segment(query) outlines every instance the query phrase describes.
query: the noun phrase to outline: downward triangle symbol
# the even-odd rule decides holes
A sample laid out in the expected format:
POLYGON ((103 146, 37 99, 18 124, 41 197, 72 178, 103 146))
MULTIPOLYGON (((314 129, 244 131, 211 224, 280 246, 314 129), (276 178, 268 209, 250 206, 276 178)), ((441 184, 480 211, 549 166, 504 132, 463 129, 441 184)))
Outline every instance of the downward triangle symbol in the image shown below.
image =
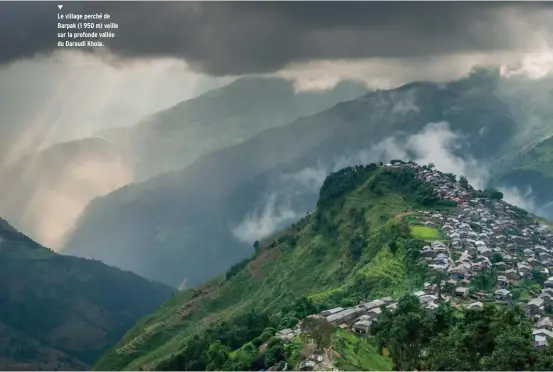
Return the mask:
POLYGON ((58 8, 61 10, 63 6, 64 5, 58 5, 58 8))

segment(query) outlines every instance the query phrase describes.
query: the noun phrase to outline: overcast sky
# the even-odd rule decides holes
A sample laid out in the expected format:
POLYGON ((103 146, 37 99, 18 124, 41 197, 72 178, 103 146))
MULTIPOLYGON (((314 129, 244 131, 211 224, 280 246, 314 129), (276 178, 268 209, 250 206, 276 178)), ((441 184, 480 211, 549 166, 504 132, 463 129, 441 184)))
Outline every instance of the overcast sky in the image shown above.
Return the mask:
POLYGON ((66 2, 61 13, 107 12, 119 26, 106 48, 97 49, 84 56, 74 52, 60 53, 56 46, 58 8, 55 2, 2 2, 0 6, 0 34, 4 35, 0 49, 0 88, 2 127, 21 130, 32 127, 32 136, 48 142, 85 136, 102 127, 131 125, 145 115, 189 98, 239 75, 260 74, 275 74, 296 80, 301 89, 324 89, 344 78, 361 78, 371 86, 385 88, 416 80, 446 81, 465 76, 474 66, 510 66, 506 71, 540 77, 553 71, 553 3, 445 2, 240 2, 66 2))
MULTIPOLYGON (((121 56, 132 57, 176 57, 185 59, 197 70, 216 75, 272 72, 283 69, 290 63, 329 59, 400 58, 440 56, 459 53, 522 50, 526 52, 542 48, 552 40, 553 3, 447 2, 205 2, 113 2, 85 3, 66 3, 63 12, 109 12, 119 28, 110 44, 111 51, 121 56)), ((10 35, 0 52, 0 61, 9 61, 55 50, 57 3, 8 3, 0 4, 0 34, 10 35)))

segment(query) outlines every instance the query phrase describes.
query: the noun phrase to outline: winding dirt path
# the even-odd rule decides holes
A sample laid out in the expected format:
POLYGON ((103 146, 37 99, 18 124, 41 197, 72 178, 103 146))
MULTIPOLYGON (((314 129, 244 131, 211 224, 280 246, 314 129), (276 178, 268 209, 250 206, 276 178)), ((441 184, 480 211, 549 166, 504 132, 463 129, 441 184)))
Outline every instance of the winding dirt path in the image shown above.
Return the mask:
POLYGON ((412 211, 410 212, 405 212, 398 214, 395 216, 396 220, 401 221, 402 218, 407 216, 410 215, 416 214, 417 213, 412 211))

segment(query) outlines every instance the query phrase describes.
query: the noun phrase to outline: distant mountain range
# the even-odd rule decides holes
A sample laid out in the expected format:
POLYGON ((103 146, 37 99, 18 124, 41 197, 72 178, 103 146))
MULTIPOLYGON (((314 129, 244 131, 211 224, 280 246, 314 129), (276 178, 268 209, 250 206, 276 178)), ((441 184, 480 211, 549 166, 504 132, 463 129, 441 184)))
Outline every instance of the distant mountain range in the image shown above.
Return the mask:
MULTIPOLYGON (((145 182, 126 186, 90 203, 67 243, 67 253, 96 258, 103 261, 176 286, 184 282, 190 285, 201 283, 251 254, 253 242, 289 224, 314 208, 319 187, 327 172, 347 165, 370 161, 385 161, 395 157, 436 162, 447 171, 458 170, 486 183, 535 189, 535 205, 546 206, 551 197, 550 193, 538 191, 540 185, 553 185, 553 178, 546 172, 548 155, 538 159, 533 154, 542 147, 530 147, 531 143, 540 143, 553 132, 548 106, 527 92, 537 87, 533 81, 504 80, 496 72, 481 70, 464 79, 446 84, 412 83, 393 90, 371 92, 318 113, 300 118, 288 125, 268 129, 246 141, 204 155, 182 170, 162 174, 145 182), (536 178, 518 177, 512 165, 526 154, 531 158, 524 168, 539 174, 536 178)), ((546 207, 542 214, 552 213, 546 207)))
POLYGON ((127 329, 170 297, 174 289, 162 284, 151 282, 132 273, 108 266, 101 262, 57 254, 41 246, 16 230, 4 220, 0 218, 0 370, 84 370, 89 368, 101 354, 114 345, 127 329))
POLYGON ((331 90, 319 92, 296 92, 293 83, 287 80, 276 78, 241 78, 221 88, 210 91, 198 97, 180 103, 171 108, 152 115, 135 126, 102 131, 98 136, 126 150, 132 163, 133 175, 136 181, 145 180, 155 175, 184 167, 194 161, 199 156, 220 148, 236 144, 250 138, 266 129, 286 124, 301 116, 310 115, 332 106, 336 103, 349 100, 367 92, 366 86, 360 82, 342 81, 331 90))
POLYGON ((181 103, 171 108, 152 115, 133 127, 104 130, 94 137, 59 144, 8 162, 3 156, 0 163, 7 163, 0 167, 0 190, 4 196, 0 201, 0 213, 15 225, 43 243, 56 248, 63 247, 67 230, 71 227, 90 200, 108 193, 133 182, 143 181, 158 174, 185 167, 201 155, 217 149, 239 143, 266 129, 286 124, 301 116, 309 115, 367 92, 366 86, 360 82, 344 81, 331 90, 320 92, 296 92, 293 83, 287 80, 274 78, 241 78, 221 88, 210 91, 198 97, 181 103))

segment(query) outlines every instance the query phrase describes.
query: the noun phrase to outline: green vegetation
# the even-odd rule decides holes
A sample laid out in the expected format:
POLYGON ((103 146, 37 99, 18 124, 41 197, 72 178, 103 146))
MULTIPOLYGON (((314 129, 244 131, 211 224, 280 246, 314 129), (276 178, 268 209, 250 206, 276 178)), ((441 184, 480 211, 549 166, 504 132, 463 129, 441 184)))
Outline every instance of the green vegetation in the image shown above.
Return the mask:
POLYGON ((455 310, 447 304, 443 304, 433 312, 423 309, 416 297, 408 295, 399 300, 397 309, 393 312, 385 309, 371 330, 380 351, 385 347, 389 349, 395 370, 432 370, 436 371, 483 370, 550 370, 553 366, 553 348, 544 351, 533 349, 532 329, 530 320, 519 306, 507 307, 503 306, 487 305, 481 310, 463 310, 460 317, 455 314, 455 310))
POLYGON ((503 198, 503 193, 497 190, 492 188, 488 188, 488 189, 481 190, 477 190, 474 195, 475 197, 479 198, 483 198, 497 200, 502 200, 503 198))
POLYGON ((392 362, 390 358, 380 355, 375 345, 370 338, 358 336, 349 331, 337 330, 335 335, 333 348, 337 353, 335 365, 342 370, 349 371, 357 371, 361 370, 368 371, 384 371, 391 370, 392 366, 392 362))
POLYGON ((432 227, 420 226, 412 226, 410 227, 412 235, 416 238, 424 240, 436 240, 440 238, 440 234, 438 230, 438 229, 432 227))
POLYGON ((134 274, 110 267, 100 262, 56 254, 52 251, 39 245, 14 229, 5 220, 0 219, 0 345, 4 345, 0 350, 0 369, 7 370, 56 370, 87 369, 109 348, 117 342, 128 328, 171 296, 172 289, 164 285, 150 282, 134 274))
MULTIPOLYGON (((366 167, 351 167, 331 175, 321 190, 321 199, 316 211, 277 236, 260 243, 256 253, 230 270, 223 276, 195 289, 180 293, 129 331, 116 347, 101 358, 95 366, 97 370, 118 369, 238 369, 266 368, 271 363, 298 363, 297 346, 283 346, 267 337, 277 330, 293 326, 308 315, 336 306, 350 306, 365 298, 393 295, 400 296, 420 287, 428 274, 426 267, 418 261, 418 252, 425 242, 412 236, 408 224, 397 220, 396 216, 407 211, 427 208, 438 203, 425 184, 414 179, 412 173, 399 168, 388 169, 370 165, 366 167), (279 349, 271 351, 259 347, 264 342, 279 349)), ((370 365, 383 368, 387 361, 374 353, 352 357, 348 348, 357 343, 357 348, 374 351, 369 342, 354 343, 343 339, 344 354, 340 360, 351 368, 370 365)))
POLYGON ((323 318, 316 318, 312 317, 305 319, 302 323, 302 332, 301 336, 303 340, 307 343, 311 341, 316 345, 317 349, 329 348, 332 344, 332 338, 334 331, 334 326, 325 319, 323 318))

